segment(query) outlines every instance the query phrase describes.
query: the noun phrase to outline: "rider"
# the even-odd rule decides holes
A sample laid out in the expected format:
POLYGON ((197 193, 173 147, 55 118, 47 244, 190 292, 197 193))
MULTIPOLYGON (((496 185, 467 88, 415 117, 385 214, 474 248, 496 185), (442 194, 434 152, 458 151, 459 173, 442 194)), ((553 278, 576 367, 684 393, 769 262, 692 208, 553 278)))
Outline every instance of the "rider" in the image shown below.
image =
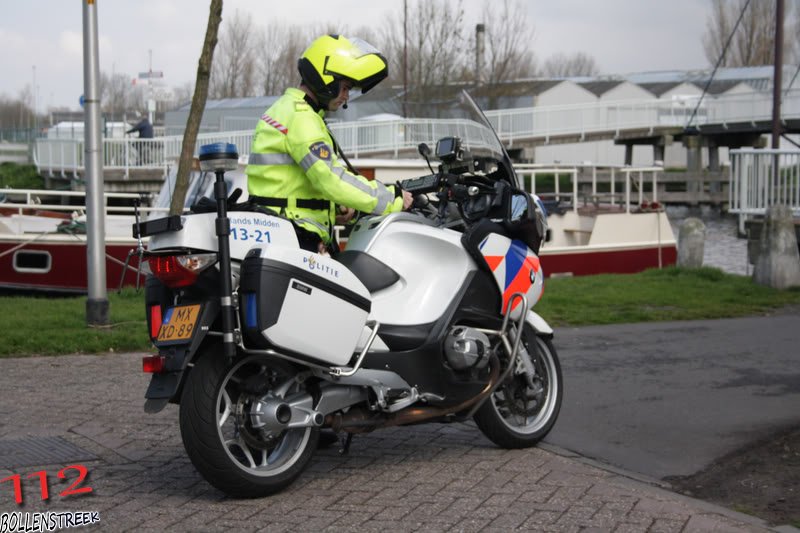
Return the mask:
POLYGON ((373 47, 360 39, 334 35, 325 35, 313 41, 297 63, 302 81, 298 88, 290 88, 261 116, 256 128, 246 172, 250 200, 285 216, 294 222, 300 245, 305 249, 322 253, 330 243, 334 223, 343 223, 352 218, 355 210, 380 215, 407 209, 412 203, 412 195, 398 187, 370 181, 346 168, 337 156, 337 146, 323 119, 327 111, 336 111, 341 105, 346 109, 350 89, 360 88, 362 93, 368 91, 388 75, 387 60, 373 47), (337 213, 336 203, 344 210, 337 213))

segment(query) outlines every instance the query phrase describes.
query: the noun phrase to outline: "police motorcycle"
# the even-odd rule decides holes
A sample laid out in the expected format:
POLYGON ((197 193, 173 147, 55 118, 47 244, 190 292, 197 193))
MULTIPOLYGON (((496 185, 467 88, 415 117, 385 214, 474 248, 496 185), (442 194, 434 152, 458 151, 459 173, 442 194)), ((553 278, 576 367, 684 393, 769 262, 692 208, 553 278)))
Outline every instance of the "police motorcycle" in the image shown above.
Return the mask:
POLYGON ((148 328, 158 354, 144 357, 144 370, 153 374, 146 395, 145 411, 158 412, 168 403, 179 403, 179 424, 184 447, 194 466, 209 483, 233 497, 257 497, 281 491, 300 475, 316 451, 321 429, 338 433, 346 454, 353 435, 393 426, 474 421, 481 432, 499 447, 529 448, 546 436, 557 420, 563 395, 562 375, 550 325, 531 309, 542 295, 544 275, 537 254, 546 228, 541 206, 520 190, 509 157, 490 125, 468 94, 460 96, 472 120, 433 119, 429 130, 442 136, 434 146, 439 168, 434 172, 426 143, 419 147, 433 173, 399 183, 416 196, 412 211, 358 219, 344 250, 332 258, 300 249, 290 221, 277 215, 232 204, 224 174, 237 166, 234 145, 212 145, 201 148, 200 165, 215 174, 213 212, 199 212, 136 223, 134 231, 150 238, 145 255, 149 270, 145 294, 148 328))

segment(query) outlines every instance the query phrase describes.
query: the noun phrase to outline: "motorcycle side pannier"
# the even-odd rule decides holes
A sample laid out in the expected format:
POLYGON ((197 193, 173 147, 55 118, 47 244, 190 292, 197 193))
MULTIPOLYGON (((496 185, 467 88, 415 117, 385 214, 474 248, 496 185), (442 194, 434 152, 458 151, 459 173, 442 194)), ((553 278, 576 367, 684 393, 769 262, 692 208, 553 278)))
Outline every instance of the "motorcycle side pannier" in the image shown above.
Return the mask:
POLYGON ((241 326, 248 345, 290 351, 312 361, 329 365, 346 365, 350 360, 361 335, 371 308, 369 293, 360 281, 343 265, 327 257, 299 249, 271 246, 264 249, 252 249, 242 262, 239 293, 241 326))

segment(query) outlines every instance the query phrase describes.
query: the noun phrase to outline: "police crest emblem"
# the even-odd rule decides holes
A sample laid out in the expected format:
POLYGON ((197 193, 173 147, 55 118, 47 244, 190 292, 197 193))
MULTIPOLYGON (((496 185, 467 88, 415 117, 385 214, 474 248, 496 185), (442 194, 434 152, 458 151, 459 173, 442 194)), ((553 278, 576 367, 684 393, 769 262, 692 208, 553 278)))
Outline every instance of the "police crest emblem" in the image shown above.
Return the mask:
POLYGON ((309 147, 309 151, 313 154, 318 158, 326 161, 331 159, 331 149, 326 143, 322 142, 316 142, 309 147))

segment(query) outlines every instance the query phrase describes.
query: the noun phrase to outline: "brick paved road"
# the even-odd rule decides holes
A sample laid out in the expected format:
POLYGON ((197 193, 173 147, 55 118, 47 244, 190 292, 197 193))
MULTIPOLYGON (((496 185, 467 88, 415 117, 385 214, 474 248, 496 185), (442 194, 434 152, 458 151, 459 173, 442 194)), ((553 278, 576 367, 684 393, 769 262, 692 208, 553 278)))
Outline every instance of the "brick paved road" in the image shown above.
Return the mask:
POLYGON ((92 461, 79 461, 89 469, 93 494, 59 497, 62 488, 54 474, 66 464, 26 466, 0 464, 0 480, 13 473, 23 475, 24 506, 14 504, 11 481, 0 484, 0 513, 23 511, 100 511, 100 523, 89 528, 108 531, 503 531, 617 531, 621 532, 768 531, 762 521, 673 493, 548 449, 502 450, 492 445, 472 424, 432 425, 384 430, 355 438, 349 456, 339 456, 335 450, 320 450, 310 468, 289 490, 273 497, 254 500, 230 500, 202 480, 185 456, 178 431, 176 405, 156 415, 146 415, 141 408, 148 377, 141 373, 139 354, 113 354, 104 356, 66 356, 55 358, 0 359, 0 442, 31 437, 60 437, 98 457, 92 461), (25 479, 28 474, 45 468, 52 481, 47 505, 39 497, 38 479, 25 479))

